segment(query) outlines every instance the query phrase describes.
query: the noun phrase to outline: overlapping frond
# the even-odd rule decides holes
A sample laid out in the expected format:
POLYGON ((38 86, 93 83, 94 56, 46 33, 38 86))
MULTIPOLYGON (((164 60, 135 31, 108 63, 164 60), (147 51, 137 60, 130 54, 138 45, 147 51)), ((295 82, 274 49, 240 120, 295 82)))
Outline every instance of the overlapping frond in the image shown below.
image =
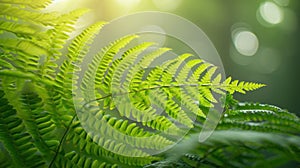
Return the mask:
POLYGON ((277 167, 289 165, 297 165, 300 160, 298 153, 300 152, 300 143, 299 134, 300 130, 299 123, 299 118, 294 114, 273 105, 254 103, 236 103, 232 104, 227 100, 229 106, 214 133, 204 142, 198 143, 199 136, 198 132, 201 131, 201 123, 192 132, 196 134, 190 134, 188 138, 167 152, 167 159, 147 166, 147 168, 163 166, 200 167, 269 167, 267 166, 277 167))
POLYGON ((8 77, 2 78, 1 95, 1 116, 1 141, 9 153, 15 166, 40 167, 46 166, 53 156, 56 148, 59 142, 56 134, 55 125, 51 119, 51 115, 44 109, 44 104, 37 93, 34 92, 30 87, 31 83, 24 83, 23 79, 15 79, 8 77))
MULTIPOLYGON (((278 134, 264 132, 248 131, 226 130, 217 130, 205 143, 199 144, 201 143, 195 144, 195 149, 185 154, 179 160, 182 164, 182 166, 193 167, 264 167, 269 167, 267 166, 277 167, 296 164, 300 161, 297 154, 300 150, 299 145, 299 137, 295 136, 288 136, 282 133, 278 134)), ((196 134, 193 138, 197 138, 196 134)), ((170 166, 173 163, 169 163, 170 166)))
POLYGON ((29 73, 33 73, 38 75, 44 79, 53 80, 57 66, 55 61, 58 59, 61 54, 60 49, 62 49, 69 37, 70 32, 74 31, 73 27, 77 19, 88 10, 80 9, 66 14, 62 14, 54 12, 49 13, 41 12, 40 8, 42 8, 52 1, 36 1, 34 0, 30 1, 16 0, 14 1, 0 1, 0 18, 1 16, 0 29, 1 33, 0 44, 1 49, 0 51, 2 60, 3 55, 11 55, 5 58, 11 63, 13 62, 12 66, 19 70, 29 73))
POLYGON ((29 7, 34 9, 38 9, 45 8, 47 5, 51 3, 51 0, 1 0, 0 3, 7 4, 20 5, 18 6, 25 7, 29 7))
POLYGON ((226 115, 222 121, 219 126, 220 129, 228 129, 234 127, 240 127, 241 129, 248 130, 262 131, 277 132, 283 132, 293 134, 299 133, 300 129, 300 124, 299 126, 300 119, 295 115, 285 110, 279 108, 275 106, 260 104, 246 103, 242 103, 237 105, 234 109, 228 111, 226 115))
MULTIPOLYGON (((151 161, 160 159, 157 157, 152 157, 139 158, 123 156, 114 153, 103 148, 88 135, 85 130, 81 126, 79 121, 74 121, 71 126, 68 134, 65 140, 64 145, 69 147, 64 149, 58 157, 58 161, 56 163, 59 168, 62 165, 66 165, 66 167, 110 167, 127 166, 131 166, 133 167, 138 166, 142 166, 151 163, 151 161), (65 157, 68 161, 64 161, 65 157)), ((120 147, 120 145, 113 145, 110 147, 120 147)), ((107 145, 110 144, 106 141, 107 145)))
POLYGON ((74 115, 75 112, 74 109, 72 98, 72 85, 73 73, 76 67, 75 62, 78 61, 82 60, 83 58, 86 54, 89 48, 89 45, 92 41, 95 36, 96 32, 97 34, 104 24, 104 22, 100 22, 91 26, 84 31, 73 40, 69 47, 69 51, 66 59, 62 64, 60 67, 60 72, 57 74, 56 79, 56 85, 55 83, 56 88, 54 96, 57 101, 55 102, 58 107, 62 107, 63 111, 56 111, 59 113, 64 114, 69 114, 74 115))

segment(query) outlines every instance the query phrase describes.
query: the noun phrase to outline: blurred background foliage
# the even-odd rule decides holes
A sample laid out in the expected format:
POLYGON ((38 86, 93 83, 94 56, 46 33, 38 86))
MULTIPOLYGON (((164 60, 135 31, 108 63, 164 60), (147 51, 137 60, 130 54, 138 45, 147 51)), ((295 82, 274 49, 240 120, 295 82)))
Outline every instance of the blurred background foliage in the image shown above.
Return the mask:
POLYGON ((260 90, 243 95, 234 95, 239 100, 275 104, 290 111, 300 114, 300 98, 298 94, 300 93, 300 81, 299 77, 300 69, 300 49, 299 45, 300 29, 299 16, 300 18, 300 1, 296 0, 260 0, 256 1, 242 0, 147 0, 54 0, 56 1, 45 10, 58 10, 65 12, 82 7, 90 8, 92 11, 81 19, 77 26, 78 30, 92 23, 99 20, 109 21, 125 15, 141 11, 162 11, 176 14, 189 20, 202 29, 207 35, 215 46, 219 53, 223 62, 226 75, 234 76, 234 78, 249 81, 255 81, 267 84, 268 86, 260 90))

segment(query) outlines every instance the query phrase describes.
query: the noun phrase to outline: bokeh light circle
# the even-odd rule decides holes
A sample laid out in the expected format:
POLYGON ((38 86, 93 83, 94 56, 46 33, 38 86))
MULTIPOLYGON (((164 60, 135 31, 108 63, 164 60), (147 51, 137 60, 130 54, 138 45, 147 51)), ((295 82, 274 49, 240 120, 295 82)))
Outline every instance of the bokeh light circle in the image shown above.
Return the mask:
POLYGON ((236 31, 233 36, 233 40, 235 47, 240 54, 247 56, 253 56, 257 51, 259 46, 259 42, 257 36, 253 33, 247 30, 236 30, 236 31))
POLYGON ((266 1, 268 2, 261 3, 257 13, 257 18, 260 23, 265 26, 271 26, 276 25, 282 22, 284 18, 284 14, 283 10, 279 6, 272 2, 266 1))

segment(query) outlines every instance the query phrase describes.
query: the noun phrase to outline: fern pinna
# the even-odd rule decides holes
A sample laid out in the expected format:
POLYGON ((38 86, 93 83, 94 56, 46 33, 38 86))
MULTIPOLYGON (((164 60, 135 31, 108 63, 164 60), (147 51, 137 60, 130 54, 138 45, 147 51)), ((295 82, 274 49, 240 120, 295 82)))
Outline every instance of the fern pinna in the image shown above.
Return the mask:
MULTIPOLYGON (((106 47, 99 50, 87 68, 82 66, 85 62, 85 57, 93 40, 100 30, 107 23, 103 22, 95 23, 76 36, 69 45, 66 43, 77 19, 88 10, 81 9, 64 14, 53 12, 47 13, 42 10, 52 1, 48 0, 33 0, 29 1, 21 0, 0 0, 0 63, 0 106, 0 167, 140 167, 162 159, 164 155, 155 155, 174 146, 187 132, 199 129, 209 110, 213 108, 226 93, 232 94, 236 92, 244 93, 259 88, 265 85, 247 82, 232 81, 230 77, 223 80, 216 67, 190 54, 183 54, 174 59, 165 61, 160 65, 150 68, 153 61, 157 60, 172 49, 166 48, 159 48, 150 42, 136 44, 137 35, 129 35, 115 41, 106 47), (65 57, 61 49, 68 47, 68 52, 65 57)), ((294 119, 284 117, 293 116, 287 112, 275 114, 271 113, 265 113, 273 120, 259 130, 272 130, 283 131, 290 127, 291 135, 300 129, 294 119), (283 117, 286 125, 282 128, 280 121, 283 117)), ((232 117, 222 119, 219 128, 228 129, 234 127, 249 128, 240 123, 245 112, 236 109, 231 111, 232 117)), ((261 121, 265 120, 263 115, 253 115, 249 113, 246 120, 255 119, 261 121)))

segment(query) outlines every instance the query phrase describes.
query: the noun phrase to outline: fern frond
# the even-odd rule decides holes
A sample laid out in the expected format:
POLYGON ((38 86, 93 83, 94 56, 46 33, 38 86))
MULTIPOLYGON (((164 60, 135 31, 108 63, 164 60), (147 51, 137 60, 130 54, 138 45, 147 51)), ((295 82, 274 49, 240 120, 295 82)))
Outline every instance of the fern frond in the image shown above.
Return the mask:
POLYGON ((226 129, 239 126, 241 129, 261 131, 265 131, 269 130, 271 132, 282 132, 294 134, 299 133, 300 129, 299 121, 300 122, 298 117, 293 114, 283 110, 275 106, 267 105, 263 105, 247 103, 242 103, 235 106, 233 110, 228 110, 224 118, 218 127, 221 129, 226 129))
POLYGON ((9 103, 6 97, 4 92, 0 89, 1 105, 1 111, 0 116, 1 114, 0 125, 1 125, 0 130, 0 139, 3 144, 8 151, 12 159, 14 166, 19 167, 27 166, 30 167, 35 167, 45 165, 45 162, 41 156, 35 154, 39 149, 34 146, 32 137, 30 135, 27 131, 25 126, 20 116, 17 115, 17 113, 9 103))
POLYGON ((259 110, 268 110, 273 112, 280 116, 289 118, 294 119, 298 118, 294 113, 288 112, 288 111, 274 105, 265 104, 257 103, 238 103, 233 106, 233 109, 240 110, 254 110, 252 111, 259 110))
POLYGON ((20 11, 20 7, 13 6, 9 4, 1 4, 0 2, 0 15, 3 19, 3 17, 8 20, 18 20, 20 19, 28 22, 31 23, 41 24, 47 26, 55 26, 58 22, 59 14, 57 13, 44 13, 32 12, 27 10, 21 9, 20 11))
POLYGON ((21 71, 13 70, 0 70, 0 76, 5 76, 12 77, 16 78, 29 79, 38 83, 42 83, 48 86, 54 86, 55 84, 54 82, 46 79, 42 79, 35 75, 31 73, 26 73, 21 71))
POLYGON ((30 35, 37 34, 35 33, 40 32, 30 24, 23 24, 12 22, 5 21, 1 20, 0 23, 0 30, 12 33, 18 35, 16 36, 26 37, 30 35))
POLYGON ((0 4, 1 3, 12 4, 16 5, 20 5, 22 7, 24 6, 33 8, 34 9, 38 9, 45 8, 47 5, 51 3, 51 0, 1 0, 0 4))
MULTIPOLYGON (((168 71, 170 74, 178 69, 179 69, 180 64, 184 64, 184 66, 179 70, 178 75, 175 75, 175 80, 179 82, 180 83, 186 83, 186 79, 187 80, 192 83, 196 83, 197 80, 194 77, 192 73, 190 77, 189 78, 189 74, 192 68, 199 64, 203 62, 203 60, 197 59, 189 59, 193 57, 192 56, 191 54, 183 54, 176 59, 176 63, 171 66, 167 66, 169 67, 163 70, 168 71)), ((194 113, 198 116, 202 116, 203 117, 205 116, 202 111, 195 102, 201 98, 197 99, 201 94, 197 94, 198 92, 196 88, 191 84, 191 86, 183 86, 180 88, 170 88, 170 90, 175 97, 180 102, 189 110, 194 113)), ((172 75, 169 75, 165 73, 166 77, 164 74, 161 80, 166 84, 170 83, 174 80, 173 79, 172 75)), ((168 65, 170 63, 166 63, 164 66, 168 65)))
POLYGON ((9 61, 12 57, 12 54, 11 53, 7 53, 0 51, 0 70, 2 70, 15 69, 13 63, 9 62, 8 59, 9 61))
POLYGON ((128 120, 116 119, 109 115, 105 115, 102 111, 99 112, 94 109, 90 103, 89 105, 89 109, 84 109, 85 113, 78 116, 81 118, 81 122, 84 123, 83 126, 86 130, 91 130, 87 133, 89 133, 95 142, 102 145, 105 149, 112 151, 116 153, 124 153, 126 157, 129 155, 138 157, 139 156, 146 156, 149 155, 141 150, 132 148, 132 147, 141 148, 160 149, 167 145, 173 144, 172 142, 165 138, 150 132, 144 130, 135 124, 133 123, 129 123, 128 120), (161 142, 159 144, 155 143, 154 139, 161 142), (106 134, 106 137, 101 136, 102 134, 106 134))
POLYGON ((19 38, 1 38, 0 44, 2 50, 8 53, 12 53, 18 56, 11 57, 10 61, 15 63, 15 67, 20 70, 27 72, 29 71, 35 73, 43 78, 53 80, 55 74, 56 64, 55 62, 61 54, 60 50, 68 39, 70 32, 74 31, 73 26, 78 18, 88 11, 83 9, 73 11, 67 14, 51 13, 44 13, 39 10, 38 9, 49 3, 49 1, 40 1, 35 3, 30 6, 27 1, 17 0, 15 1, 5 1, 0 3, 0 17, 4 18, 0 23, 0 30, 17 36, 19 38), (33 7, 35 10, 22 7, 23 5, 27 7, 33 7))
POLYGON ((102 84, 104 77, 105 72, 106 74, 107 68, 107 67, 111 62, 113 58, 114 54, 118 53, 122 48, 126 46, 129 42, 138 37, 135 35, 130 35, 114 42, 107 47, 101 50, 103 51, 95 55, 94 60, 90 65, 83 78, 81 86, 84 91, 85 89, 84 93, 86 97, 89 97, 94 94, 94 91, 89 91, 90 88, 94 88, 95 85, 95 90, 99 90, 96 94, 98 98, 99 97, 106 96, 106 94, 108 87, 102 84), (91 80, 95 82, 90 82, 91 80))
MULTIPOLYGON (((201 167, 205 166, 212 167, 261 167, 267 166, 278 167, 286 164, 293 163, 297 164, 300 160, 298 154, 300 150, 299 146, 299 136, 284 134, 286 133, 269 133, 266 129, 266 132, 247 131, 229 130, 215 130, 212 136, 208 140, 203 143, 197 142, 198 134, 193 135, 187 140, 176 147, 169 152, 170 157, 165 160, 173 162, 167 162, 163 161, 152 164, 157 166, 165 164, 165 165, 180 164, 184 167, 201 167), (173 160, 175 152, 177 160, 173 160), (189 150, 180 150, 186 147, 189 150), (194 146, 191 148, 186 146, 194 146), (280 162, 276 162, 277 159, 280 162)), ((148 165, 147 167, 152 167, 152 165, 148 165)))
POLYGON ((189 117, 182 109, 179 104, 174 101, 170 97, 166 96, 164 92, 160 89, 155 89, 154 91, 153 89, 150 95, 151 96, 151 100, 164 109, 165 112, 171 117, 175 119, 182 124, 190 128, 193 127, 193 121, 189 117))
POLYGON ((251 165, 256 166, 256 164, 260 162, 258 160, 264 161, 263 165, 268 165, 274 163, 273 158, 268 156, 263 154, 264 149, 268 149, 268 153, 269 152, 273 153, 274 158, 285 158, 285 161, 294 160, 299 160, 299 156, 296 154, 299 150, 299 137, 295 136, 287 136, 283 134, 262 133, 249 131, 216 131, 214 135, 216 135, 211 137, 210 142, 206 142, 209 144, 210 143, 216 144, 214 143, 224 144, 225 148, 221 151, 225 154, 227 152, 235 153, 233 152, 237 149, 231 146, 240 146, 242 149, 239 155, 235 156, 240 158, 234 158, 230 159, 225 155, 226 158, 222 164, 237 164, 233 162, 240 162, 243 166, 246 161, 246 165, 251 165), (261 153, 262 157, 256 153, 261 153), (249 155, 253 157, 254 163, 251 157, 249 155), (289 157, 288 159, 285 157, 289 157))
POLYGON ((60 67, 60 72, 57 74, 56 79, 56 84, 55 84, 57 92, 56 98, 60 102, 56 102, 56 103, 59 107, 63 106, 63 111, 65 111, 65 109, 69 109, 69 115, 71 110, 73 116, 74 110, 73 104, 72 97, 72 91, 73 73, 76 67, 75 66, 75 62, 78 61, 82 61, 84 55, 88 52, 89 48, 89 45, 92 41, 95 36, 96 32, 97 34, 103 26, 105 22, 100 22, 91 26, 84 31, 74 39, 69 47, 69 51, 67 57, 67 58, 60 67))
POLYGON ((69 37, 69 35, 74 29, 73 27, 79 17, 86 13, 89 10, 85 9, 77 9, 79 10, 70 11, 72 12, 60 16, 59 20, 58 18, 58 22, 54 27, 54 28, 49 30, 47 33, 49 33, 50 47, 49 45, 50 49, 51 55, 48 55, 48 56, 41 67, 40 68, 42 76, 49 79, 53 79, 56 74, 55 75, 56 66, 58 65, 54 62, 58 60, 61 55, 60 49, 61 50, 62 49, 69 37))
MULTIPOLYGON (((102 148, 99 144, 95 143, 93 139, 87 134, 78 121, 75 121, 72 125, 69 133, 66 138, 65 145, 69 147, 73 151, 64 151, 66 152, 65 156, 60 156, 57 158, 66 158, 70 160, 70 165, 75 166, 82 167, 82 164, 88 164, 93 167, 103 165, 101 166, 107 165, 111 165, 113 157, 114 161, 113 165, 117 165, 141 166, 149 163, 154 160, 158 160, 160 158, 149 156, 151 157, 140 158, 121 156, 106 150, 102 148)), ((65 162, 57 160, 56 163, 59 163, 58 166, 64 164, 65 162)))
POLYGON ((4 147, 3 149, 3 145, 4 144, 0 143, 1 148, 0 149, 0 167, 4 167, 11 168, 13 167, 12 158, 10 156, 8 152, 4 147))
POLYGON ((37 73, 39 65, 40 56, 43 55, 49 54, 47 50, 42 47, 36 45, 29 40, 23 39, 1 39, 0 42, 0 46, 4 51, 9 53, 13 55, 19 55, 17 56, 13 56, 8 58, 8 62, 14 62, 14 68, 24 72, 30 72, 37 73))
POLYGON ((126 93, 126 91, 129 86, 131 75, 130 71, 132 68, 134 60, 135 61, 139 54, 140 54, 146 50, 148 48, 154 44, 152 43, 143 43, 133 48, 128 52, 129 54, 124 57, 122 61, 118 66, 115 71, 113 75, 112 86, 112 92, 117 93, 122 93, 125 91, 126 93), (128 71, 129 75, 125 75, 130 77, 126 78, 124 83, 121 81, 123 76, 124 71, 128 71))
MULTIPOLYGON (((38 46, 34 45, 36 44, 31 43, 31 41, 27 40, 14 39, 8 38, 10 39, 0 39, 0 46, 4 48, 9 49, 13 51, 22 52, 29 55, 35 55, 33 56, 42 55, 46 55, 48 54, 47 51, 46 51, 38 46), (30 49, 32 50, 29 50, 30 49)), ((37 62, 33 62, 36 64, 37 64, 37 62)), ((36 60, 35 58, 34 60, 36 60)))
MULTIPOLYGON (((108 78, 106 79, 111 81, 115 68, 116 68, 120 62, 116 62, 115 65, 114 63, 111 70, 109 70, 107 69, 112 62, 114 55, 118 53, 123 48, 133 40, 139 36, 134 35, 130 35, 114 42, 103 50, 100 54, 97 55, 98 59, 102 59, 100 60, 98 65, 99 65, 96 71, 95 83, 96 87, 95 89, 99 88, 103 92, 107 94, 108 93, 110 93, 110 86, 108 86, 104 89, 99 87, 104 85, 100 84, 105 80, 104 74, 108 71, 108 78)), ((130 53, 130 51, 129 50, 126 54, 125 52, 123 57, 130 53)), ((109 84, 111 83, 109 82, 105 82, 109 84)))
POLYGON ((45 112, 44 111, 41 99, 39 98, 37 94, 30 92, 25 91, 25 93, 23 93, 21 97, 23 105, 22 109, 22 114, 20 114, 22 117, 27 130, 30 134, 34 140, 34 145, 38 148, 41 153, 46 159, 47 160, 51 160, 53 154, 55 149, 59 142, 54 135, 56 126, 54 124, 51 120, 50 115, 45 112))
MULTIPOLYGON (((82 97, 76 100, 77 107, 79 119, 84 123, 83 126, 94 141, 102 145, 105 149, 114 151, 118 153, 123 153, 125 149, 129 150, 125 145, 129 145, 137 149, 141 148, 150 149, 161 149, 152 144, 152 141, 160 141, 167 146, 173 144, 178 136, 194 126, 193 120, 198 116, 205 118, 205 114, 199 106, 197 102, 202 106, 210 108, 217 102, 214 93, 224 95, 228 90, 223 89, 228 87, 236 91, 240 89, 248 90, 255 89, 252 85, 242 83, 234 88, 235 84, 229 82, 230 86, 223 85, 221 75, 217 73, 217 67, 198 59, 190 54, 184 54, 173 60, 169 60, 154 68, 148 68, 151 64, 169 50, 168 48, 160 48, 149 51, 149 47, 154 45, 151 43, 143 43, 128 49, 127 45, 138 36, 130 35, 112 42, 94 57, 86 71, 84 73, 82 82, 79 82, 77 90, 82 97), (135 129, 145 133, 149 141, 135 140, 138 134, 130 134, 131 130, 135 129), (121 145, 122 151, 118 148, 114 148, 119 142, 115 139, 125 139, 125 144, 121 145), (157 132, 165 134, 167 138, 163 140, 152 132, 157 132), (115 122, 124 125, 124 128, 115 127, 115 122), (130 131, 124 129, 130 126, 130 131), (99 135, 106 134, 105 138, 99 135), (116 56, 122 54, 121 58, 116 56)), ((136 152, 144 156, 144 153, 136 152)))
POLYGON ((231 81, 232 79, 233 78, 229 77, 220 85, 221 86, 216 88, 222 89, 229 92, 231 94, 233 94, 235 92, 239 92, 245 94, 245 91, 252 91, 260 88, 266 86, 265 84, 261 84, 252 82, 240 82, 237 80, 231 81))
MULTIPOLYGON (((5 96, 9 104, 13 106, 16 111, 16 117, 20 118, 24 131, 25 129, 28 137, 21 143, 27 144, 31 144, 31 147, 27 149, 31 154, 27 157, 32 158, 38 158, 44 164, 51 160, 54 154, 54 151, 59 143, 56 130, 56 126, 48 112, 44 110, 45 106, 43 105, 45 104, 40 97, 34 90, 36 90, 32 88, 40 88, 33 84, 20 79, 16 80, 12 80, 12 78, 6 77, 2 79, 5 96)), ((3 121, 9 120, 8 118, 4 118, 3 121)))

